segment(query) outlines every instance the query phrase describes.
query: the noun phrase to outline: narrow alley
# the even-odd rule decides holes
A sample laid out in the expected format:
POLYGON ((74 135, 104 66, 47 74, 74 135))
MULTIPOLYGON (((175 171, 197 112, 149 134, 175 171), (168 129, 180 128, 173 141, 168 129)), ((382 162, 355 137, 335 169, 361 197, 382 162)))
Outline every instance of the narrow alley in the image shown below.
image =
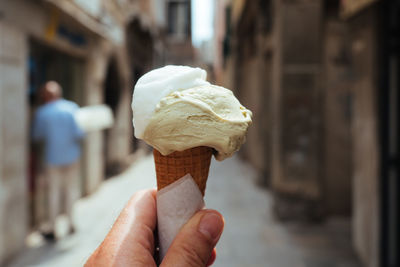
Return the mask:
POLYGON ((127 201, 138 190, 155 186, 155 167, 146 142, 155 148, 160 147, 146 137, 161 132, 159 140, 176 152, 201 146, 219 150, 215 140, 226 138, 226 147, 235 148, 235 156, 221 162, 212 161, 205 199, 207 207, 218 210, 225 218, 225 229, 217 246, 217 259, 213 266, 322 267, 400 267, 400 176, 399 172, 400 94, 400 1, 392 0, 128 0, 0 0, 0 267, 33 266, 81 266, 104 238, 127 201), (176 104, 181 95, 198 92, 210 108, 206 116, 176 104), (180 79, 184 69, 192 69, 197 76, 180 79), (161 75, 144 75, 164 68, 161 75), (198 144, 199 137, 206 137, 211 141, 198 144), (173 142, 182 142, 186 147, 172 147, 173 142), (231 124, 241 131, 231 135, 231 124), (197 137, 191 139, 186 130, 195 132, 197 137), (62 237, 57 243, 52 242, 56 236, 62 237), (170 112, 168 106, 180 107, 170 112))
MULTIPOLYGON (((309 226, 297 223, 283 224, 275 221, 271 212, 271 205, 272 199, 268 192, 255 185, 256 173, 252 167, 235 156, 222 162, 212 161, 206 195, 207 206, 218 210, 224 215, 226 223, 224 232, 217 247, 217 259, 213 266, 226 266, 309 267, 358 267, 357 261, 351 251, 349 220, 332 219, 320 225, 309 226)), ((104 182, 98 191, 86 198, 81 199, 75 206, 74 219, 77 226, 77 234, 67 237, 55 244, 43 244, 35 248, 28 249, 8 265, 8 267, 29 266, 82 266, 89 255, 101 242, 126 202, 135 191, 155 186, 155 176, 154 165, 152 156, 143 156, 122 174, 104 182)))

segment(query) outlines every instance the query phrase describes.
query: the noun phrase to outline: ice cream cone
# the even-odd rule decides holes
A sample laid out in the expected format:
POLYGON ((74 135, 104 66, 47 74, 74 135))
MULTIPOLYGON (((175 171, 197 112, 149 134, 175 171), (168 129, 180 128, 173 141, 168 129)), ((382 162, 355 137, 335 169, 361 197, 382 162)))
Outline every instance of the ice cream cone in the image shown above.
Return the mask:
POLYGON ((204 196, 211 158, 213 149, 209 147, 201 146, 181 151, 177 151, 165 156, 155 149, 153 151, 155 163, 158 190, 163 188, 174 182, 189 173, 193 178, 197 184, 203 196, 204 196))

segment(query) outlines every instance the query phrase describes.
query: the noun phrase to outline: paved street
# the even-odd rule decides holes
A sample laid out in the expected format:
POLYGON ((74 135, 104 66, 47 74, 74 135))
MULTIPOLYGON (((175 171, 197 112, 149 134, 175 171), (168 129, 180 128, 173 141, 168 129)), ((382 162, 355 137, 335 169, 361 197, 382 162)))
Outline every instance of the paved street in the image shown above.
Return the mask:
MULTIPOLYGON (((238 266, 254 267, 258 266, 277 267, 359 267, 351 250, 350 237, 350 225, 348 221, 343 219, 331 220, 321 225, 283 224, 275 221, 271 213, 271 198, 268 192, 255 186, 255 180, 256 174, 252 168, 240 161, 238 157, 234 157, 223 162, 212 162, 206 195, 207 206, 218 210, 224 215, 226 222, 225 230, 217 248, 217 259, 214 266, 238 266)), ((138 160, 122 175, 106 181, 96 193, 79 201, 75 208, 75 218, 78 232, 74 235, 66 238, 54 245, 45 244, 36 248, 28 249, 12 262, 9 266, 82 266, 88 256, 100 243, 110 228, 114 220, 133 192, 145 188, 155 186, 155 178, 154 166, 152 157, 148 156, 138 160)))

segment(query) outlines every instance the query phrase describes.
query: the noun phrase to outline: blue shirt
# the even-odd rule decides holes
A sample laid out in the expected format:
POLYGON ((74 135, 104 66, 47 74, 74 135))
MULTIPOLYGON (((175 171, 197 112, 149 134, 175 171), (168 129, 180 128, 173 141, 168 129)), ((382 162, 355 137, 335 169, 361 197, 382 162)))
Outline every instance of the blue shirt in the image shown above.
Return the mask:
POLYGON ((74 117, 74 114, 79 107, 73 102, 63 99, 59 99, 45 104, 36 111, 33 126, 33 139, 36 141, 44 141, 45 147, 45 160, 48 165, 58 166, 71 164, 79 159, 81 152, 79 140, 85 135, 77 124, 74 117))

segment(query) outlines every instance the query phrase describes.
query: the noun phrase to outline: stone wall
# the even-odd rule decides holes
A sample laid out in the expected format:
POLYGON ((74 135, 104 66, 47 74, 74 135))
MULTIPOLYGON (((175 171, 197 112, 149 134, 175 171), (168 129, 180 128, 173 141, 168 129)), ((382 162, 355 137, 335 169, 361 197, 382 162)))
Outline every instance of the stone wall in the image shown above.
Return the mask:
POLYGON ((28 215, 27 206, 28 202, 27 175, 27 137, 28 133, 27 124, 27 99, 26 82, 27 72, 26 68, 27 46, 27 41, 23 32, 12 26, 0 21, 0 36, 7 36, 7 38, 0 38, 0 264, 23 247, 28 228, 28 215))
POLYGON ((117 173, 121 171, 126 167, 128 163, 127 159, 129 154, 132 152, 133 142, 132 111, 131 113, 131 101, 133 89, 133 82, 130 70, 129 58, 126 47, 122 46, 117 48, 115 52, 116 61, 119 78, 119 84, 120 88, 113 88, 116 90, 120 90, 118 103, 114 112, 114 126, 108 131, 107 150, 107 165, 110 169, 111 173, 117 173))
MULTIPOLYGON (((86 70, 87 75, 86 80, 86 84, 84 94, 84 99, 85 105, 95 105, 104 103, 103 86, 105 81, 105 77, 109 56, 110 58, 111 47, 109 42, 99 39, 95 45, 91 48, 87 59, 86 70)), ((95 191, 104 179, 105 164, 104 151, 104 134, 102 130, 88 133, 84 141, 84 153, 83 157, 84 165, 84 173, 85 181, 84 190, 87 195, 95 191)))
POLYGON ((259 55, 242 61, 238 68, 238 75, 240 79, 233 89, 236 93, 242 104, 251 110, 253 114, 253 123, 249 129, 247 136, 246 142, 241 150, 243 156, 253 164, 260 174, 259 181, 263 184, 267 185, 270 177, 270 160, 269 156, 270 146, 269 148, 270 132, 269 128, 270 122, 270 106, 268 102, 268 95, 270 88, 270 76, 268 72, 266 63, 261 55, 259 55))
POLYGON ((350 64, 351 60, 350 55, 350 47, 348 37, 348 29, 346 24, 335 16, 327 18, 324 24, 323 77, 323 96, 322 100, 323 106, 322 110, 323 116, 323 146, 322 144, 323 171, 321 176, 322 182, 324 209, 325 213, 331 215, 342 215, 349 216, 351 212, 352 165, 352 143, 351 126, 353 115, 353 103, 354 97, 351 84, 354 77, 350 64))
POLYGON ((318 217, 321 197, 321 129, 322 125, 321 106, 321 86, 320 82, 321 76, 322 0, 304 1, 299 1, 288 2, 274 1, 274 40, 272 100, 272 119, 273 123, 272 146, 272 187, 276 194, 275 203, 275 210, 280 218, 313 217, 318 217))
POLYGON ((250 109, 253 114, 253 123, 249 129, 246 142, 241 149, 241 155, 253 165, 258 170, 259 176, 258 182, 264 185, 268 185, 270 180, 271 166, 271 160, 270 156, 271 148, 271 109, 270 102, 271 80, 271 49, 270 44, 269 31, 265 29, 262 18, 267 15, 264 9, 260 9, 257 1, 247 1, 243 9, 243 13, 241 17, 234 26, 229 26, 233 28, 234 36, 229 38, 230 42, 228 45, 229 55, 225 63, 225 80, 224 85, 232 90, 244 106, 250 109))
POLYGON ((347 216, 351 215, 352 179, 352 128, 355 97, 353 90, 354 73, 351 67, 351 53, 348 24, 339 18, 337 6, 324 7, 323 2, 319 0, 307 1, 298 0, 294 1, 275 1, 263 3, 256 1, 244 1, 236 20, 231 24, 233 35, 229 37, 229 52, 225 62, 225 85, 232 89, 243 103, 253 111, 253 124, 249 130, 247 142, 240 151, 258 170, 263 182, 270 185, 275 194, 275 206, 277 213, 282 218, 321 218, 327 215, 342 215, 347 216))
POLYGON ((380 216, 379 205, 379 161, 378 136, 378 122, 377 97, 379 89, 377 85, 377 71, 378 61, 377 54, 378 26, 378 18, 376 13, 376 9, 370 8, 353 18, 348 22, 351 33, 351 40, 352 66, 355 77, 353 84, 354 96, 354 121, 352 126, 353 140, 353 161, 354 165, 353 178, 353 186, 354 190, 353 199, 353 241, 357 252, 366 267, 372 267, 379 266, 379 220, 380 216))
POLYGON ((379 256, 379 167, 378 120, 377 99, 378 94, 377 79, 379 60, 377 56, 378 24, 377 6, 372 5, 347 20, 340 19, 339 2, 326 3, 320 0, 272 1, 272 32, 262 36, 257 18, 262 16, 257 12, 261 7, 260 2, 268 3, 268 1, 249 1, 232 1, 234 32, 229 47, 230 52, 224 65, 225 85, 233 89, 243 103, 254 111, 254 124, 248 134, 248 141, 242 150, 247 159, 260 170, 264 167, 271 173, 270 187, 274 195, 275 210, 281 219, 319 219, 333 215, 352 216, 353 226, 352 236, 355 248, 365 266, 370 267, 378 266, 379 256), (271 39, 263 44, 262 38, 271 39), (263 125, 267 126, 267 131, 261 130, 263 125))
MULTIPOLYGON (((49 24, 51 14, 55 9, 41 1, 16 0, 14 1, 0 1, 0 149, 0 265, 5 260, 23 248, 25 239, 28 233, 28 225, 30 220, 27 206, 29 202, 28 179, 28 143, 29 137, 28 106, 28 74, 26 69, 30 39, 34 40, 41 45, 55 49, 67 56, 71 56, 81 59, 86 69, 77 74, 84 80, 83 92, 75 92, 82 95, 82 100, 80 104, 89 105, 104 103, 104 81, 107 65, 113 48, 118 51, 118 58, 128 58, 117 46, 112 46, 110 41, 84 27, 79 28, 79 23, 69 16, 61 15, 62 23, 76 27, 85 35, 88 46, 81 47, 75 46, 65 39, 54 36, 50 38, 46 34, 49 24), (29 22, 20 18, 30 17, 29 22)), ((122 62, 119 69, 123 78, 121 100, 117 112, 116 126, 112 138, 114 150, 110 152, 113 159, 123 160, 130 152, 131 132, 130 113, 131 85, 129 67, 122 62)), ((104 179, 104 141, 103 132, 94 132, 88 134, 84 142, 84 150, 82 170, 84 178, 83 183, 87 193, 93 192, 104 179)), ((37 183, 36 194, 40 191, 37 183)))

